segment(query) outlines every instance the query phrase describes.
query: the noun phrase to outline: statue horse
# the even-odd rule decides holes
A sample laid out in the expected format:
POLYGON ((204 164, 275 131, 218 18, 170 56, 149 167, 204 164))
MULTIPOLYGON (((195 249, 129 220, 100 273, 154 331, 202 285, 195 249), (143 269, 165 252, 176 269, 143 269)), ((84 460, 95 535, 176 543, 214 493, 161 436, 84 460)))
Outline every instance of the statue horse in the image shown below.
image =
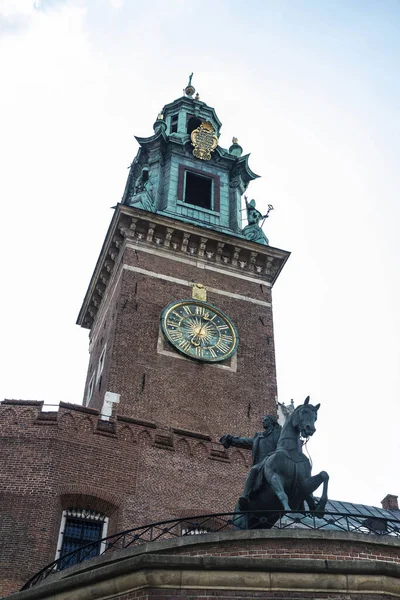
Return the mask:
POLYGON ((257 477, 246 512, 237 504, 234 512, 242 513, 234 519, 234 527, 242 529, 259 528, 270 529, 276 522, 283 511, 305 511, 305 501, 309 510, 319 517, 323 516, 328 498, 327 493, 329 476, 324 470, 317 475, 311 476, 311 463, 302 451, 302 443, 299 437, 308 438, 316 432, 315 423, 320 404, 314 406, 309 404, 310 400, 308 396, 303 404, 297 407, 284 424, 275 451, 269 455, 260 463, 257 477), (318 503, 312 494, 323 483, 323 490, 318 503), (257 511, 257 515, 250 514, 257 511))

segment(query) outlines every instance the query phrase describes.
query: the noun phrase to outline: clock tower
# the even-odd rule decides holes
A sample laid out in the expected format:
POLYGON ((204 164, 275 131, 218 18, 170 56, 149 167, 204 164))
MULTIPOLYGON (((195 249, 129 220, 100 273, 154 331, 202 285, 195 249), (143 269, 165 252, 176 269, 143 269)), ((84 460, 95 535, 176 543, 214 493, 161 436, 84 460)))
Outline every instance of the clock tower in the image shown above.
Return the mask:
POLYGON ((90 557, 106 549, 101 539, 132 528, 169 519, 179 519, 184 530, 198 532, 196 516, 232 511, 242 491, 253 460, 250 449, 224 447, 219 440, 225 434, 252 436, 262 428, 262 415, 276 413, 276 379, 271 290, 290 253, 271 246, 260 225, 263 218, 255 203, 244 196, 249 184, 257 177, 236 138, 227 150, 218 144, 221 124, 214 109, 201 101, 190 81, 182 97, 164 106, 153 126, 152 136, 136 138, 140 148, 133 160, 121 202, 116 207, 78 317, 78 324, 89 330, 89 363, 83 403, 60 403, 58 411, 46 411, 40 401, 8 399, 0 403, 0 435, 4 446, 1 480, 4 515, 0 527, 5 566, 0 574, 4 593, 15 591, 35 573, 56 559, 60 570, 69 565, 62 559, 89 541, 99 542, 90 557))
POLYGON ((235 138, 229 150, 218 145, 221 124, 214 109, 201 101, 190 81, 182 97, 165 106, 153 126, 154 134, 148 137, 136 137, 140 149, 132 163, 121 203, 117 205, 78 318, 78 324, 90 330, 90 359, 84 395, 84 405, 97 409, 105 416, 116 414, 153 423, 164 429, 166 438, 172 430, 187 431, 215 440, 226 432, 248 435, 259 429, 261 415, 276 412, 276 380, 271 289, 290 253, 271 247, 259 224, 261 218, 254 201, 246 202, 248 225, 242 223, 242 197, 250 182, 258 176, 250 168, 248 158, 235 138))

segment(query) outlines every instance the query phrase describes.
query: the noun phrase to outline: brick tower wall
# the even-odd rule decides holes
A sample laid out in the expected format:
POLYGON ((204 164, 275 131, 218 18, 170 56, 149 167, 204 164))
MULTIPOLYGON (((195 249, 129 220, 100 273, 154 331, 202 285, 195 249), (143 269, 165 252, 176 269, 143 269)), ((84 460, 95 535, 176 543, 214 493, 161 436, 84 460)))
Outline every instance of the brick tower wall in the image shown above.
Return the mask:
POLYGON ((188 264, 134 249, 128 245, 121 256, 92 331, 91 355, 86 388, 96 367, 103 348, 107 345, 101 384, 95 386, 90 406, 101 410, 105 390, 120 394, 119 414, 153 421, 165 427, 174 427, 192 430, 219 437, 226 432, 242 435, 253 435, 260 427, 260 419, 264 413, 276 413, 275 399, 277 394, 271 299, 271 288, 261 282, 242 279, 213 271, 196 268, 196 263, 188 264), (175 300, 191 299, 192 285, 197 282, 207 287, 207 301, 224 311, 236 325, 239 333, 239 347, 230 368, 212 365, 184 358, 169 346, 160 332, 160 315, 164 307, 175 300))

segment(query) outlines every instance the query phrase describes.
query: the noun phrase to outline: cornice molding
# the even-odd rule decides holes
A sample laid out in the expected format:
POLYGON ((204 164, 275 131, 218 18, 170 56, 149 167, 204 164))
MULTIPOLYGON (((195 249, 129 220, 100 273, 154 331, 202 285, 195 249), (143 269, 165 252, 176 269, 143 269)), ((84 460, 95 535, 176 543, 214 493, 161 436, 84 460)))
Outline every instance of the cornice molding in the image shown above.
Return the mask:
POLYGON ((150 248, 155 248, 167 258, 172 255, 185 256, 218 267, 218 271, 228 274, 239 273, 257 282, 272 286, 275 282, 290 254, 289 252, 268 246, 259 244, 231 235, 204 228, 159 214, 145 211, 137 208, 119 204, 116 208, 77 320, 78 325, 91 330, 119 257, 128 243, 150 248))

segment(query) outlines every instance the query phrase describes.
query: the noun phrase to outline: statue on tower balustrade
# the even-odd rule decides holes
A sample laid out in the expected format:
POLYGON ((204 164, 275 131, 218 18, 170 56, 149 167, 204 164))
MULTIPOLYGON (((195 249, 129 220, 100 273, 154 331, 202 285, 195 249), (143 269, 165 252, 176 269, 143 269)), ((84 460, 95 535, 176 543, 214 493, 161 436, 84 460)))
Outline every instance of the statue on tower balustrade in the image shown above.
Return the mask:
POLYGON ((141 173, 134 183, 133 190, 132 194, 130 198, 130 206, 137 206, 147 211, 151 212, 155 212, 155 205, 154 200, 153 187, 150 180, 148 167, 144 167, 141 173))
POLYGON ((272 205, 268 205, 268 211, 264 216, 256 207, 256 203, 254 199, 249 201, 245 195, 245 199, 247 214, 248 225, 243 228, 242 233, 245 237, 247 239, 251 241, 267 245, 269 245, 269 241, 258 222, 260 222, 263 218, 263 223, 268 216, 269 216, 269 212, 273 209, 272 205))

